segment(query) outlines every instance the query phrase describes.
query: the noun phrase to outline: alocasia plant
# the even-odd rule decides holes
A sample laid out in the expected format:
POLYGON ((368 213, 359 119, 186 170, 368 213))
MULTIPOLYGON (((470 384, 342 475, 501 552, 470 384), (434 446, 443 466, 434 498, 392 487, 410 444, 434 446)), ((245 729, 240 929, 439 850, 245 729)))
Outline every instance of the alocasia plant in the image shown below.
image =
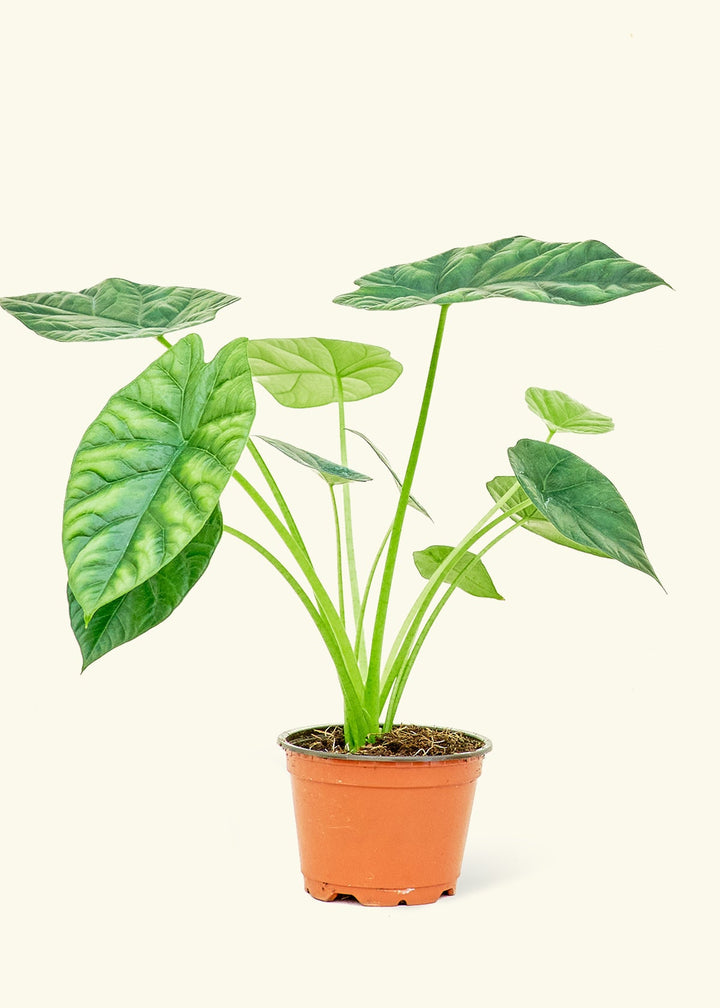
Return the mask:
POLYGON ((205 572, 224 530, 262 555, 294 590, 322 636, 339 678, 343 697, 345 742, 352 752, 393 723, 405 684, 427 635, 456 589, 481 598, 502 599, 483 560, 491 547, 520 527, 555 543, 623 563, 656 578, 631 512, 610 480, 573 453, 550 442, 557 433, 599 434, 613 429, 613 421, 561 392, 533 387, 526 392, 527 405, 548 427, 546 440, 522 440, 507 451, 511 472, 488 481, 491 507, 455 546, 435 544, 414 554, 416 568, 425 582, 389 648, 385 646, 387 614, 407 507, 428 514, 411 492, 420 454, 449 308, 457 303, 500 297, 573 306, 597 305, 666 284, 660 277, 595 240, 561 244, 518 237, 453 250, 420 261, 382 269, 356 280, 356 289, 334 299, 339 304, 369 310, 400 310, 423 305, 439 306, 438 324, 413 441, 401 479, 378 446, 346 423, 346 406, 389 390, 403 369, 387 350, 371 345, 324 338, 233 339, 207 364, 200 336, 191 333, 172 345, 166 334, 207 321, 237 298, 214 291, 156 287, 113 278, 78 293, 56 292, 1 299, 2 306, 36 333, 60 341, 154 337, 166 350, 135 379, 112 396, 85 433, 72 462, 65 503, 63 529, 71 623, 82 653, 83 667, 163 621, 205 572), (295 409, 337 404, 339 460, 333 461, 273 437, 260 440, 318 475, 328 486, 338 580, 332 594, 320 579, 306 543, 264 455, 249 436, 255 416, 254 378, 282 405, 295 409), (361 585, 353 534, 352 485, 371 478, 349 466, 348 433, 363 439, 399 487, 398 505, 361 585), (292 570, 269 548, 223 520, 218 499, 233 478, 291 553, 292 570), (243 452, 250 456, 263 480, 264 491, 236 467, 243 452), (375 577, 382 564, 382 577, 375 593, 375 577))

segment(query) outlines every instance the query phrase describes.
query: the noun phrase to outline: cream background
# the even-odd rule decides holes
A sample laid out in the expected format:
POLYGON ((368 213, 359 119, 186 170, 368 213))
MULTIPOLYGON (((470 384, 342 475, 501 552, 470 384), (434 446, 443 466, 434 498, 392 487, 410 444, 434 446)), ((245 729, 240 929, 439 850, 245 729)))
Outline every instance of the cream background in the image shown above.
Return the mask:
MULTIPOLYGON (((364 313, 330 304, 368 270, 518 233, 559 241, 595 237, 664 276, 673 286, 587 311, 490 300, 451 310, 431 424, 415 489, 436 520, 410 516, 404 551, 460 536, 485 509, 484 480, 506 469, 505 448, 542 430, 522 402, 528 384, 562 389, 616 418, 617 431, 603 438, 562 439, 613 478, 631 506, 668 595, 640 574, 517 534, 489 557, 504 604, 459 598, 438 624, 405 695, 402 716, 480 730, 496 744, 480 782, 459 894, 432 907, 389 911, 314 902, 302 892, 279 730, 338 717, 338 690, 313 628, 280 580, 233 540, 223 543, 206 576, 172 620, 78 676, 79 656, 65 614, 59 518, 68 466, 81 433, 111 393, 145 367, 155 352, 147 341, 65 346, 43 341, 3 314, 3 616, 0 733, 0 999, 8 1008, 239 1005, 408 999, 421 1006, 460 996, 496 1006, 712 1005, 716 1003, 717 801, 716 494, 716 34, 710 3, 380 3, 130 3, 26 3, 5 13, 0 68, 3 110, 1 293, 81 288, 108 276, 227 289, 244 299, 201 330, 210 354, 235 335, 344 337, 387 346, 406 368, 394 391, 351 409, 348 420, 376 438, 399 468, 408 444, 437 312, 364 313)), ((333 410, 284 412, 260 390, 257 429, 333 456, 333 410)), ((325 496, 319 483, 278 458, 276 468, 314 542, 326 533, 325 496)), ((379 476, 355 495, 370 500, 359 538, 373 548, 394 494, 361 445, 352 460, 379 476)), ((224 497, 227 518, 259 531, 238 489, 224 497)), ((397 594, 410 598, 418 583, 406 558, 397 594)))

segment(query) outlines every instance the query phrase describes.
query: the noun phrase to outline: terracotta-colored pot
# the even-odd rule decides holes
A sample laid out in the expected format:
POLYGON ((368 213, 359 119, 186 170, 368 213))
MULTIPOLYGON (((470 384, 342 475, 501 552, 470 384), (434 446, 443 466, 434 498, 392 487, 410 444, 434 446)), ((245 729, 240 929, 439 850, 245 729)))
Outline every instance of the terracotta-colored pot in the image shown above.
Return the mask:
POLYGON ((306 728, 282 734, 277 741, 285 749, 291 777, 301 863, 307 893, 327 902, 346 894, 369 906, 417 905, 435 902, 443 894, 454 894, 460 870, 477 778, 481 772, 483 758, 493 747, 488 739, 475 735, 478 745, 472 752, 442 757, 385 757, 327 754, 303 748, 292 741, 307 732, 306 728))

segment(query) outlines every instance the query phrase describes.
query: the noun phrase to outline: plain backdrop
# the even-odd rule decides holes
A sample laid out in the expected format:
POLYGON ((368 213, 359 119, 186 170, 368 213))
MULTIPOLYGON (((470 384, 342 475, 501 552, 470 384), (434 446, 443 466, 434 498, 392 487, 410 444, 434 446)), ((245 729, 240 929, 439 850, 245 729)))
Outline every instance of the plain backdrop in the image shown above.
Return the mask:
MULTIPOLYGON (((597 308, 575 309, 497 299, 452 308, 416 491, 435 521, 408 517, 392 618, 419 590, 410 550, 459 539, 487 508, 486 479, 508 471, 506 447, 544 430, 522 401, 527 385, 561 389, 616 420, 610 436, 560 439, 608 475, 627 499, 667 593, 638 572, 518 533, 496 549, 488 562, 505 603, 457 596, 437 625, 403 699, 402 718, 478 730, 495 742, 480 779, 459 894, 428 907, 385 910, 316 902, 303 893, 280 730, 339 718, 339 689, 314 627, 276 574, 235 540, 223 541, 207 574, 171 620, 80 674, 80 658, 66 616, 60 530, 65 481, 75 446, 108 397, 145 367, 160 349, 149 341, 62 345, 43 340, 3 313, 2 616, 0 703, 0 1001, 9 1008, 202 1006, 467 1002, 498 1006, 715 1005, 717 925, 717 608, 716 25, 710 3, 617 2, 339 2, 54 4, 29 1, 4 12, 0 67, 2 106, 0 295, 86 287, 108 276, 219 289, 243 297, 201 330, 209 356, 234 336, 346 338, 386 346, 406 368, 392 392, 350 408, 348 415, 401 469, 409 444, 437 316, 433 309, 371 314, 331 304, 363 272, 520 233, 552 242, 597 238, 673 285, 597 308)), ((336 458, 335 411, 285 411, 259 389, 256 430, 336 458)), ((330 581, 332 536, 325 489, 316 478, 278 456, 274 466, 330 581)), ((365 567, 393 506, 394 488, 359 441, 350 462, 377 478, 354 492, 358 538, 365 567)), ((236 486, 224 495, 227 519, 269 539, 236 486)))

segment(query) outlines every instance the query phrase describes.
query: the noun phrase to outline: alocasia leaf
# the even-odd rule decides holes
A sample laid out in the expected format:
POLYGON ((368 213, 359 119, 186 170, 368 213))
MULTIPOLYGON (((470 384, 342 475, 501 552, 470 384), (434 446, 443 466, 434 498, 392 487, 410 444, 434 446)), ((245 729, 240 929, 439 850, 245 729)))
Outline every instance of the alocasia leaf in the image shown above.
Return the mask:
POLYGON ((328 484, 333 485, 354 482, 360 482, 371 481, 371 477, 355 471, 343 465, 333 462, 311 452, 278 440, 262 436, 258 436, 263 440, 300 464, 311 469, 320 475, 328 484))
POLYGON ((443 305, 495 297, 509 297, 522 300, 579 306, 599 304, 665 284, 662 279, 642 266, 627 260, 599 241, 584 241, 568 243, 549 243, 522 236, 517 236, 485 244, 453 249, 420 261, 388 267, 366 275, 355 281, 358 289, 335 298, 334 302, 368 310, 399 310, 427 304, 443 305))
POLYGON ((646 555, 636 522, 626 504, 611 481, 588 463, 565 449, 549 443, 525 439, 507 451, 511 465, 522 488, 535 506, 564 536, 581 545, 599 550, 626 565, 644 572, 659 581, 646 555))
MULTIPOLYGON (((455 560, 443 576, 443 582, 452 583, 461 574, 457 587, 474 596, 503 600, 503 596, 498 593, 486 568, 477 554, 466 553, 455 560)), ((413 553, 413 558, 417 569, 421 576, 430 579, 452 550, 450 546, 435 545, 413 553)))
POLYGON ((278 402, 285 406, 296 408, 316 407, 339 401, 350 402, 361 400, 385 391, 392 386, 402 372, 402 365, 391 357, 388 351, 379 347, 347 341, 308 337, 296 339, 267 339, 250 341, 248 353, 253 377, 269 391, 278 402))
POLYGON ((82 609, 87 623, 100 608, 133 590, 161 570, 187 546, 209 519, 245 445, 255 412, 253 385, 247 358, 247 339, 239 339, 224 346, 211 363, 204 363, 202 340, 193 333, 177 343, 110 399, 83 437, 72 463, 65 501, 63 542, 70 588, 82 609))
POLYGON ((529 408, 545 422, 551 432, 572 432, 586 434, 599 434, 614 430, 614 423, 611 418, 590 409, 561 391, 530 387, 525 394, 525 399, 529 408))
MULTIPOLYGON (((574 542, 561 534, 549 520, 543 516, 533 504, 528 502, 528 498, 522 488, 518 487, 515 493, 502 506, 504 511, 516 522, 523 521, 523 528, 539 536, 563 546, 598 556, 607 558, 608 554, 596 549, 574 542)), ((488 490, 495 501, 499 501, 517 481, 514 476, 498 476, 486 484, 488 490)))
POLYGON ((112 278, 79 292, 60 291, 47 293, 36 293, 0 299, 0 306, 41 336, 58 341, 94 341, 157 336, 212 320, 220 309, 239 300, 237 297, 210 290, 182 287, 164 287, 141 284, 118 278, 112 278))
MULTIPOLYGON (((399 477, 392 468, 387 458, 368 437, 359 431, 347 428, 348 432, 354 434, 362 439, 372 450, 380 461, 386 468, 392 477, 398 489, 402 489, 402 482, 399 477)), ((408 503, 413 508, 432 520, 430 515, 414 496, 410 495, 408 503)))
POLYGON ((86 627, 82 609, 68 586, 68 600, 72 628, 81 650, 84 669, 110 651, 139 636, 163 621, 173 612, 206 570, 222 534, 223 524, 220 508, 216 507, 209 519, 199 532, 177 556, 150 578, 126 594, 100 608, 86 627))

